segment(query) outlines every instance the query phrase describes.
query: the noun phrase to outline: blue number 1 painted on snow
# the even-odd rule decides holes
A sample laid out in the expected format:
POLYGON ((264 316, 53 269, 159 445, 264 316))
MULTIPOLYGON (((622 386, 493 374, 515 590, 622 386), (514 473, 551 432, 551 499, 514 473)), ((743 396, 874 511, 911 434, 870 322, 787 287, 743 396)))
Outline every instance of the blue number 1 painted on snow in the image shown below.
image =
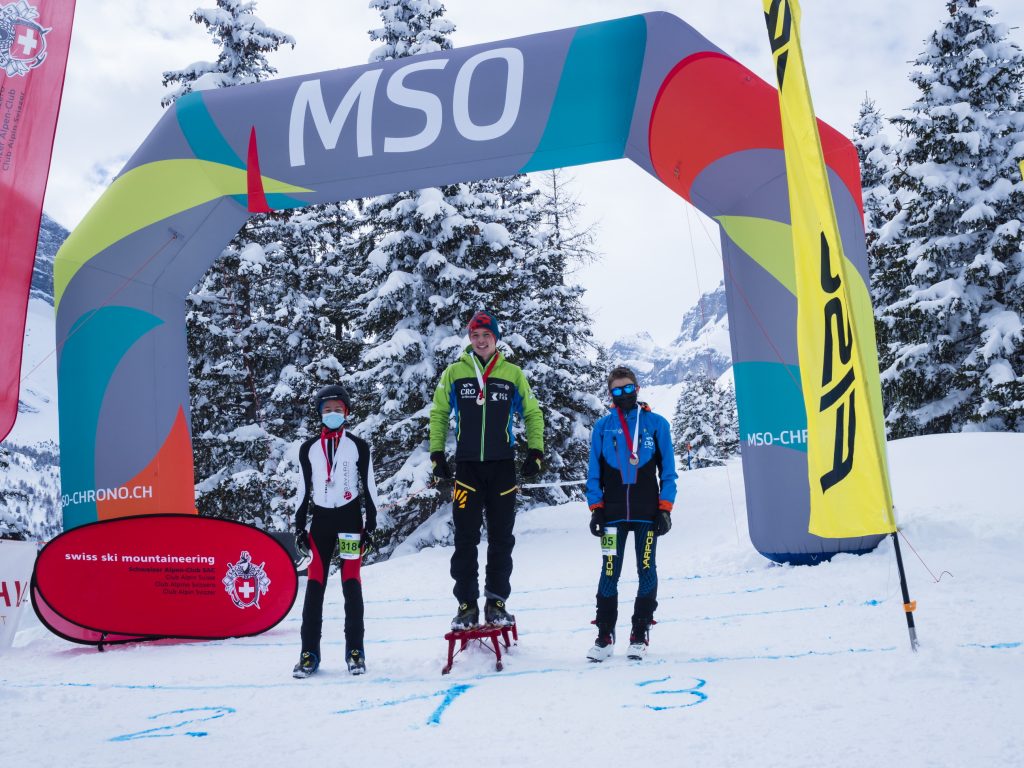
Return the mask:
POLYGON ((358 707, 336 711, 335 714, 348 714, 415 701, 426 700, 442 696, 442 701, 427 719, 427 725, 439 725, 442 715, 455 700, 473 686, 469 684, 460 684, 429 694, 416 694, 399 699, 377 702, 364 702, 358 707))

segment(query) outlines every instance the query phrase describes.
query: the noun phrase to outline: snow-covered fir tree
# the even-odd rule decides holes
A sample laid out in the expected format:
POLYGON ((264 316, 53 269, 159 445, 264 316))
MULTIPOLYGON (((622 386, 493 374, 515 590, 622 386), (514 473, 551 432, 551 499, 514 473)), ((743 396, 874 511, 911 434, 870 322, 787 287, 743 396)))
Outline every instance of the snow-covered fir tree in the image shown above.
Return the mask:
MULTIPOLYGON (((261 411, 261 373, 257 352, 262 326, 254 326, 254 320, 263 320, 259 292, 268 262, 265 246, 276 241, 272 217, 256 217, 245 225, 189 296, 187 317, 193 440, 197 486, 197 505, 203 514, 242 520, 274 528, 274 500, 278 495, 267 480, 284 451, 268 432, 261 411)), ((163 85, 173 88, 161 102, 167 107, 191 91, 259 82, 277 73, 265 56, 283 45, 294 45, 294 38, 267 26, 255 14, 255 1, 217 0, 216 8, 198 8, 190 18, 205 27, 220 51, 216 62, 198 62, 163 74, 163 85)))
MULTIPOLYGON (((900 257, 900 243, 892 236, 900 230, 902 217, 894 219, 898 212, 896 198, 890 190, 891 178, 896 169, 896 156, 892 141, 884 129, 884 119, 874 101, 865 95, 858 118, 853 127, 853 142, 857 149, 860 165, 871 298, 875 316, 876 343, 879 349, 887 349, 893 342, 890 323, 884 318, 883 310, 896 302, 908 284, 909 273, 900 257)), ((886 401, 884 410, 888 413, 892 405, 886 401)))
POLYGON ((718 399, 717 417, 718 431, 718 443, 719 453, 723 460, 739 455, 741 446, 739 427, 738 410, 734 383, 731 380, 723 384, 720 380, 716 388, 718 399))
MULTIPOLYGON (((428 419, 433 392, 440 374, 466 347, 466 324, 475 310, 486 309, 497 317, 504 332, 499 348, 526 372, 546 418, 544 480, 577 478, 584 471, 589 428, 599 409, 592 339, 581 300, 581 289, 565 285, 567 254, 563 239, 581 240, 570 224, 564 202, 556 213, 566 219, 561 229, 546 224, 543 198, 524 175, 381 196, 363 203, 365 267, 354 278, 366 291, 351 308, 351 319, 372 342, 364 349, 362 370, 353 377, 358 392, 375 403, 361 429, 373 443, 381 488, 392 506, 379 540, 386 554, 436 511, 447 507, 447 495, 429 487, 428 419)), ((381 44, 370 57, 377 61, 451 48, 453 25, 443 17, 444 7, 435 0, 375 0, 370 5, 379 9, 385 26, 370 32, 381 44)), ((520 501, 529 505, 567 497, 558 489, 538 493, 520 501)))
MULTIPOLYGON (((5 486, 4 491, 0 496, 0 539, 24 540, 28 538, 30 525, 27 515, 19 509, 20 503, 27 503, 28 495, 13 487, 9 477, 5 477, 5 486)), ((0 473, 6 475, 10 472, 11 456, 6 447, 0 444, 0 473)))
POLYGON ((289 529, 295 505, 297 468, 295 443, 321 428, 312 405, 314 392, 324 385, 340 381, 354 361, 346 355, 344 330, 335 326, 338 302, 349 302, 352 296, 342 262, 352 236, 353 212, 347 204, 333 204, 271 214, 253 222, 250 235, 261 240, 262 257, 252 276, 254 301, 243 343, 249 351, 258 406, 259 436, 267 450, 258 485, 269 501, 270 524, 279 529, 289 529))
POLYGON ((366 404, 365 417, 359 431, 372 442, 379 486, 392 508, 382 520, 388 527, 381 535, 385 552, 402 540, 434 512, 444 497, 431 484, 428 442, 430 406, 437 381, 446 366, 458 358, 466 343, 466 325, 474 310, 489 305, 482 289, 490 275, 502 270, 501 260, 490 258, 492 243, 501 248, 503 235, 496 227, 485 227, 478 217, 484 205, 468 183, 373 198, 365 203, 364 214, 374 226, 364 239, 368 255, 364 271, 356 277, 368 290, 350 307, 368 341, 360 370, 351 377, 357 398, 366 404))
POLYGON ((733 386, 718 387, 713 379, 705 375, 695 374, 684 378, 672 421, 672 430, 675 449, 682 469, 695 469, 714 464, 719 464, 738 453, 739 449, 738 420, 733 386))
MULTIPOLYGON (((605 376, 609 368, 601 367, 598 346, 591 330, 591 321, 582 300, 584 289, 571 281, 573 269, 597 259, 591 228, 580 225, 581 206, 569 189, 570 180, 562 170, 545 173, 543 190, 533 189, 525 176, 515 176, 491 181, 491 192, 498 195, 491 208, 500 223, 512 234, 514 273, 494 291, 504 299, 500 304, 516 334, 508 340, 511 346, 519 346, 515 360, 524 369, 545 416, 545 461, 540 482, 585 480, 591 426, 604 412, 605 376)), ((582 485, 533 489, 527 498, 530 505, 563 503, 571 498, 583 498, 582 485)))
POLYGON ((178 70, 170 70, 163 73, 163 86, 172 88, 162 99, 161 106, 168 107, 182 96, 195 90, 203 90, 259 82, 278 72, 269 62, 265 54, 276 51, 281 45, 295 46, 294 37, 267 26, 255 13, 257 0, 216 0, 216 8, 197 8, 191 16, 192 20, 205 26, 214 43, 220 48, 216 62, 200 61, 178 70))
POLYGON ((853 142, 857 150, 860 164, 866 237, 873 304, 877 306, 889 306, 898 296, 898 291, 894 293, 881 280, 887 266, 892 260, 892 249, 885 237, 886 226, 896 213, 895 198, 890 191, 889 184, 896 167, 895 151, 891 139, 884 130, 884 119, 874 101, 866 95, 860 107, 859 119, 853 124, 853 142))
MULTIPOLYGON (((363 420, 354 431, 371 442, 379 491, 385 504, 379 515, 375 544, 385 557, 443 504, 443 494, 433 487, 428 447, 428 415, 434 387, 441 372, 461 352, 461 336, 470 311, 477 308, 476 301, 458 297, 461 286, 472 286, 476 273, 463 267, 467 249, 481 242, 472 214, 481 207, 467 184, 457 184, 442 189, 433 188, 390 194, 362 201, 360 214, 361 238, 355 248, 351 280, 363 293, 340 309, 342 324, 351 329, 361 352, 360 368, 348 379, 363 420)), ((454 26, 444 16, 444 6, 435 0, 371 0, 370 7, 379 10, 383 25, 369 31, 370 40, 381 44, 368 57, 371 63, 449 49, 454 26)))
POLYGON ((897 300, 879 310, 892 336, 880 351, 883 389, 892 408, 886 417, 890 437, 971 429, 1014 430, 1024 429, 1024 271, 1024 234, 1020 221, 1024 205, 1024 188, 1017 165, 1024 153, 1024 112, 1021 107, 1024 57, 991 7, 971 1, 947 3, 949 15, 929 38, 909 77, 921 93, 916 101, 891 121, 900 129, 899 166, 890 181, 897 212, 888 224, 887 237, 895 255, 892 267, 907 281, 897 300))
POLYGON ((48 540, 62 531, 62 510, 60 502, 60 486, 57 448, 54 442, 48 440, 30 445, 11 443, 0 444, 0 539, 29 540, 48 540))
POLYGON ((438 0, 370 0, 369 7, 379 10, 383 25, 368 32, 372 41, 380 41, 381 45, 372 52, 369 59, 370 63, 397 59, 420 54, 452 49, 451 35, 455 32, 455 25, 445 17, 445 6, 438 0))

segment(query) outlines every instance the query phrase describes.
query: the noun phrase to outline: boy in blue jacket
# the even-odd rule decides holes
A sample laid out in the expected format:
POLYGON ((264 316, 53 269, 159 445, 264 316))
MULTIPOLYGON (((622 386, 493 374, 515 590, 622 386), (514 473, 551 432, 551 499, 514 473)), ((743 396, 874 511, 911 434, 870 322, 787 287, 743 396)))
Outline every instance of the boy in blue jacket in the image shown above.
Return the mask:
POLYGON ((665 418, 654 413, 646 403, 638 403, 639 387, 635 373, 627 367, 615 367, 608 376, 608 386, 613 405, 611 411, 595 423, 592 433, 587 482, 587 498, 592 514, 589 531, 595 536, 602 537, 603 561, 597 596, 597 640, 587 655, 591 661, 599 662, 611 656, 614 648, 618 603, 618 584, 628 532, 633 532, 639 585, 634 605, 628 658, 641 660, 646 653, 653 616, 657 605, 657 583, 656 560, 657 538, 670 530, 677 478, 669 423, 665 418))

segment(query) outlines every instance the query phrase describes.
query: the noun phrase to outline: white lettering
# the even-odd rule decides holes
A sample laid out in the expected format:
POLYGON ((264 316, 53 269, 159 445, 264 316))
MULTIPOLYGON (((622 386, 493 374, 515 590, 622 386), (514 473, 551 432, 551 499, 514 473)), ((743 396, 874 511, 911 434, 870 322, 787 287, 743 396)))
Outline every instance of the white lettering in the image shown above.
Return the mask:
POLYGON ((441 100, 434 94, 409 88, 404 83, 405 77, 417 71, 442 70, 447 66, 448 60, 429 60, 408 65, 396 71, 389 80, 387 87, 387 96, 394 104, 423 112, 426 117, 426 124, 423 130, 418 134, 406 137, 386 137, 384 141, 384 152, 388 153, 411 152, 426 148, 436 141, 441 132, 443 116, 441 100))
POLYGON ((332 150, 336 147, 344 124, 353 108, 358 101, 356 142, 358 158, 373 155, 372 140, 372 109, 376 89, 381 73, 380 69, 364 72, 349 88, 332 117, 328 117, 319 79, 302 82, 297 91, 292 106, 289 133, 289 145, 290 163, 292 167, 305 165, 304 142, 304 131, 307 108, 312 117, 321 142, 325 149, 332 150))
POLYGON ((748 446, 770 446, 777 444, 788 446, 793 445, 806 444, 807 440, 807 429, 802 430, 784 430, 777 434, 766 432, 747 433, 746 438, 748 446))
POLYGON ((477 54, 467 60, 458 73, 455 84, 453 102, 453 109, 456 128, 464 138, 474 141, 484 141, 498 138, 509 132, 518 118, 522 98, 524 65, 522 52, 515 48, 500 48, 477 54), (485 126, 478 125, 473 122, 469 113, 469 100, 471 80, 478 65, 492 59, 505 59, 507 66, 506 92, 502 114, 495 123, 485 126))
MULTIPOLYGON (((522 52, 515 48, 499 48, 474 55, 462 65, 455 79, 452 108, 456 130, 465 138, 472 141, 485 141, 498 138, 508 133, 516 123, 520 112, 524 79, 524 61, 522 52), (480 64, 497 58, 506 62, 505 96, 501 116, 494 122, 485 126, 475 123, 470 114, 470 93, 474 73, 480 64)), ((326 150, 335 150, 351 111, 356 110, 356 147, 359 158, 373 156, 373 113, 376 91, 383 70, 377 69, 362 73, 348 89, 332 116, 328 115, 319 78, 299 84, 293 101, 289 126, 289 154, 291 167, 305 166, 305 128, 307 111, 312 118, 321 143, 326 150)), ((445 69, 449 60, 436 59, 408 64, 396 70, 389 78, 386 90, 387 98, 396 105, 421 112, 425 115, 426 125, 418 134, 402 137, 384 137, 384 151, 390 153, 411 152, 430 147, 442 132, 444 111, 440 98, 431 92, 414 89, 405 85, 405 78, 413 72, 445 69)))

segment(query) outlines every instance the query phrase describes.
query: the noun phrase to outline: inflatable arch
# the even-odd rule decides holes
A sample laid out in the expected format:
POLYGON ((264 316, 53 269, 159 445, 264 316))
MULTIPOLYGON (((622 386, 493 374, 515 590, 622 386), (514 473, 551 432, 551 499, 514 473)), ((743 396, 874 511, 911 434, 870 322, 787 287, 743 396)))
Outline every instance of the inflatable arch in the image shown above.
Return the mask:
MULTIPOLYGON (((821 539, 808 533, 809 498, 805 443, 806 421, 799 383, 790 219, 777 91, 677 18, 666 13, 653 13, 444 52, 246 86, 188 94, 170 109, 60 250, 55 265, 62 485, 65 529, 108 518, 151 513, 194 513, 184 297, 252 213, 627 157, 720 224, 750 533, 755 548, 776 561, 809 562, 843 551, 869 551, 881 538, 821 539)), ((857 154, 849 139, 818 121, 845 253, 866 287, 867 273, 857 154)))

